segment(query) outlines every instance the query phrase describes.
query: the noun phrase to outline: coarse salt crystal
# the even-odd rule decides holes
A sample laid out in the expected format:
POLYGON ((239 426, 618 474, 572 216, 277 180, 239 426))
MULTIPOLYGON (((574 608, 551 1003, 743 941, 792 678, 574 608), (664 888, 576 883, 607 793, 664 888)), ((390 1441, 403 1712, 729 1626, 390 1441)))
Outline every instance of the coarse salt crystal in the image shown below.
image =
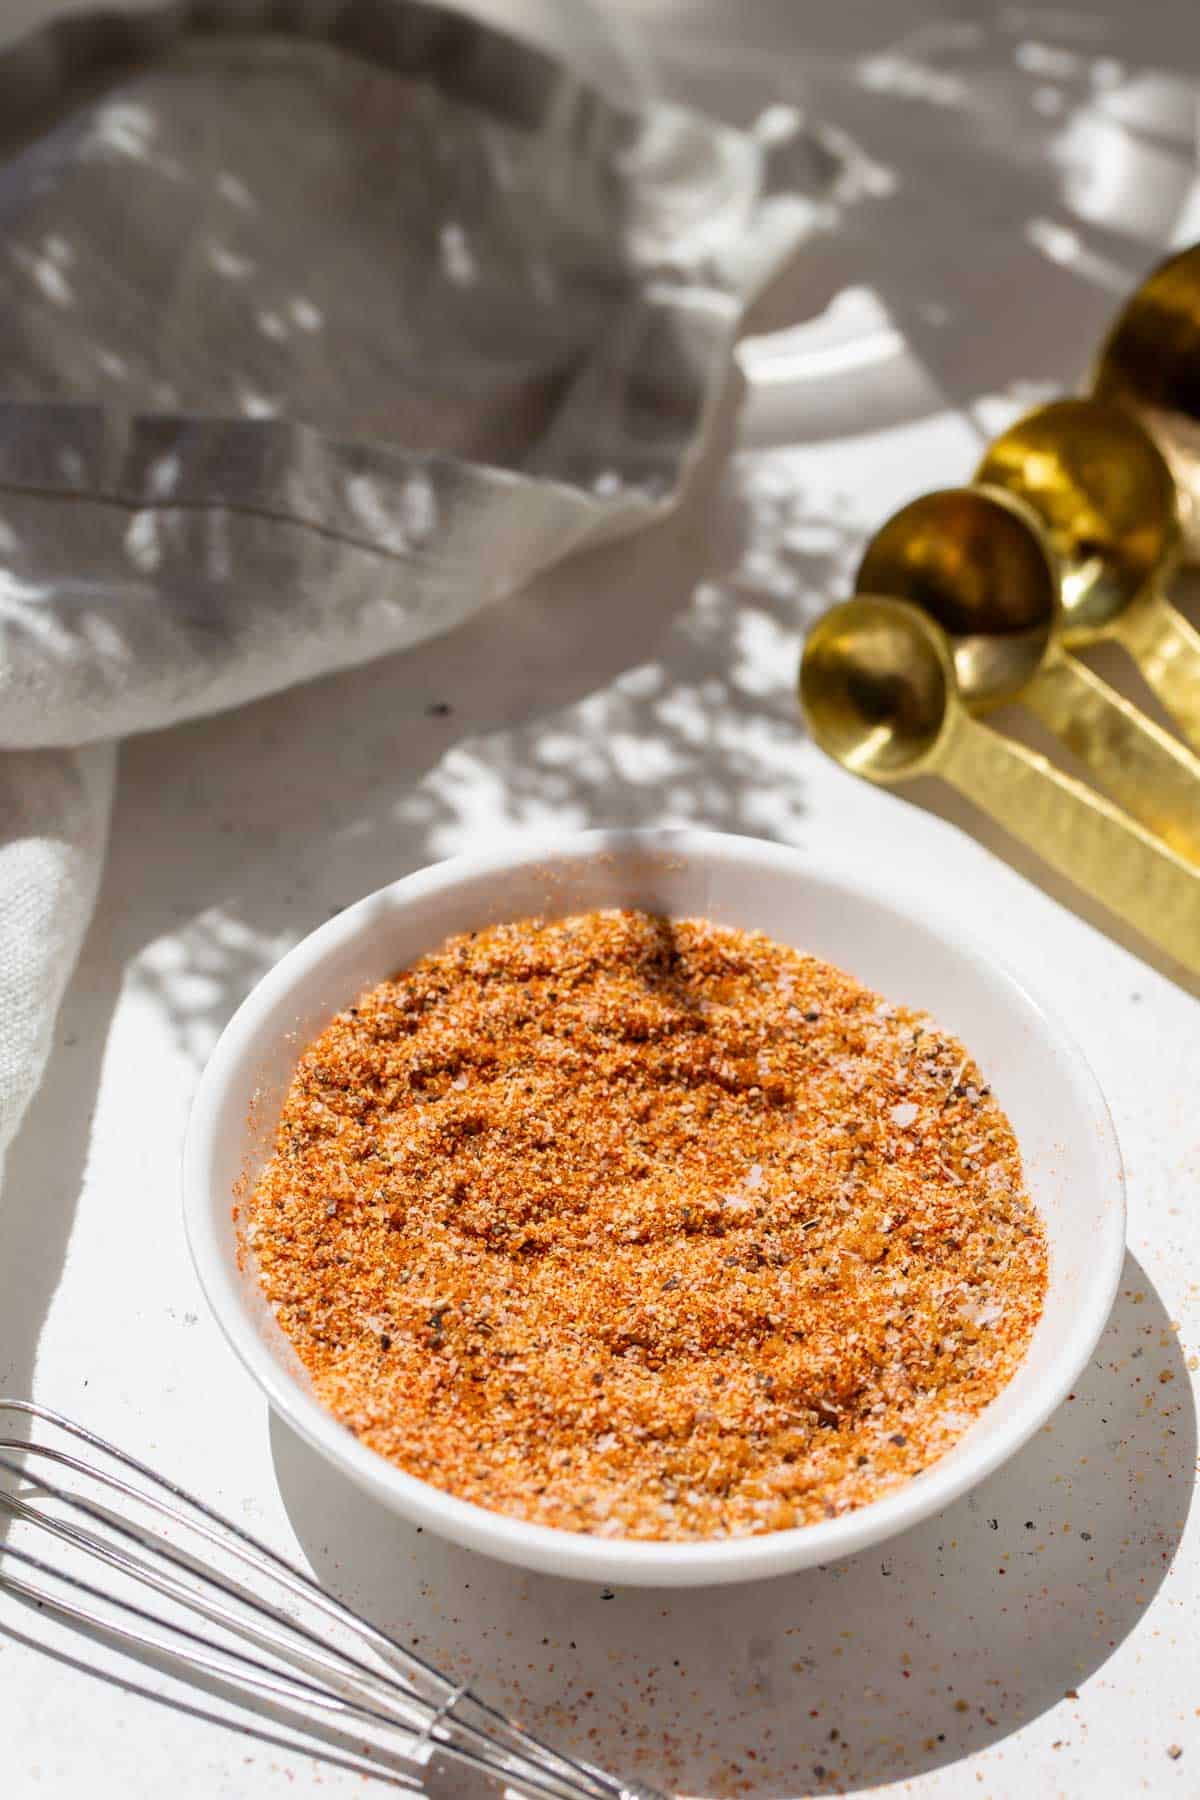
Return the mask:
POLYGON ((989 1299, 973 1309, 964 1308, 964 1314, 979 1328, 988 1327, 998 1322, 1004 1315, 1004 1306, 996 1299, 989 1299))
POLYGON ((910 1126, 918 1116, 919 1108, 914 1102, 902 1102, 892 1107, 890 1116, 894 1124, 902 1128, 910 1126))

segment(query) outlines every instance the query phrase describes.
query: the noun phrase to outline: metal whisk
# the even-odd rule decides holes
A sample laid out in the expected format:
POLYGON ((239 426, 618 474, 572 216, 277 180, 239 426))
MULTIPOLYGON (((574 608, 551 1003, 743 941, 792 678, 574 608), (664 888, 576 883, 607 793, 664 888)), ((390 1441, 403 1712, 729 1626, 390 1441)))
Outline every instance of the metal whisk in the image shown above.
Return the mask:
POLYGON ((310 1722, 315 1714, 382 1741, 383 1753, 416 1765, 436 1751, 527 1794, 557 1800, 666 1800, 655 1789, 624 1784, 579 1758, 558 1752, 355 1612, 299 1568, 191 1494, 79 1424, 30 1401, 0 1398, 0 1414, 18 1414, 36 1422, 37 1438, 0 1437, 0 1509, 33 1533, 11 1526, 0 1548, 0 1586, 135 1651, 170 1659, 196 1676, 269 1701, 310 1722), (24 1545, 40 1531, 63 1547, 52 1562, 24 1545), (103 1586, 91 1577, 97 1563, 109 1574, 103 1586))

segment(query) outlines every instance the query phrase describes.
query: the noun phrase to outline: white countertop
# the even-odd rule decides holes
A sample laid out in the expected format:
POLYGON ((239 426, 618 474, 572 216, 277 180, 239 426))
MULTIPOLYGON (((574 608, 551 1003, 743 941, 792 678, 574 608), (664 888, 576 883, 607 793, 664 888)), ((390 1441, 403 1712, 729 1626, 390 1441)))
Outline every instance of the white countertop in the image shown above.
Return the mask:
MULTIPOLYGON (((1200 1341, 1200 1013, 1195 999, 995 834, 968 835, 935 788, 920 797, 938 811, 855 784, 804 742, 791 694, 802 623, 843 590, 866 531, 905 497, 968 474, 985 428, 1077 374, 1117 294, 1171 242, 1200 235, 1195 136, 1200 47, 1191 1, 1134 8, 1109 0, 1028 11, 960 0, 948 25, 934 1, 807 7, 794 0, 629 0, 673 90, 742 121, 766 104, 805 104, 853 138, 874 170, 759 314, 740 418, 731 395, 724 439, 677 518, 635 543, 571 565, 531 594, 406 657, 126 746, 101 906, 59 1021, 49 1075, 12 1155, 0 1208, 0 1387, 80 1415, 287 1549, 435 1660, 476 1669, 481 1685, 601 1761, 710 1797, 865 1791, 994 1799, 1200 1791, 1200 1703, 1195 1654, 1200 1525, 1189 1511, 1196 1466, 1195 1372, 1200 1341), (847 840, 952 902, 1073 1029, 1101 1077, 1120 1133, 1129 1175, 1130 1255, 1112 1322, 1079 1391, 1014 1463, 934 1522, 841 1566, 711 1595, 600 1591, 508 1570, 419 1534, 354 1493, 269 1414, 208 1316, 183 1244, 176 1179, 182 1130, 199 1067, 235 1005, 284 948, 349 900, 437 857, 526 830, 674 819, 810 845, 847 840)), ((0 1741, 5 1795, 94 1800, 362 1794, 362 1777, 215 1720, 225 1703, 181 1688, 6 1602, 0 1637, 0 1741)))

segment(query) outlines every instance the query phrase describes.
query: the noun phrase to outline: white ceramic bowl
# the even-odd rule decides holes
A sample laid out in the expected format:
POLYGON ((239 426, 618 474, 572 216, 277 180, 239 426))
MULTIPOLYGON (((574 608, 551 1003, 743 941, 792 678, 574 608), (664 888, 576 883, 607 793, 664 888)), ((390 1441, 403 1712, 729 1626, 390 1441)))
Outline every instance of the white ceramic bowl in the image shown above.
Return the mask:
POLYGON ((1095 1348, 1116 1291, 1124 1248, 1123 1174, 1112 1122, 1090 1069, 1067 1035, 1013 979, 952 926, 894 898, 882 879, 754 840, 687 830, 589 833, 508 853, 464 857, 412 875, 352 906, 305 939, 265 977, 230 1021, 201 1080, 188 1129, 183 1168, 186 1227, 202 1286, 235 1351, 281 1415, 305 1440, 383 1504, 449 1539, 514 1563, 571 1577, 655 1586, 719 1583, 761 1577, 839 1558, 912 1526, 979 1482, 1027 1441, 1073 1386, 1095 1348), (1047 1225, 1051 1254, 1048 1302, 1027 1357, 1014 1379, 949 1454, 900 1490, 861 1510, 825 1522, 757 1537, 671 1544, 600 1538, 528 1524, 459 1500, 398 1470, 357 1441, 312 1395, 303 1369, 265 1306, 252 1271, 239 1269, 232 1211, 236 1187, 261 1169, 298 1052, 355 995, 457 933, 507 919, 620 905, 756 928, 841 965, 891 999, 925 1009, 971 1048, 1016 1128, 1030 1191, 1047 1225))

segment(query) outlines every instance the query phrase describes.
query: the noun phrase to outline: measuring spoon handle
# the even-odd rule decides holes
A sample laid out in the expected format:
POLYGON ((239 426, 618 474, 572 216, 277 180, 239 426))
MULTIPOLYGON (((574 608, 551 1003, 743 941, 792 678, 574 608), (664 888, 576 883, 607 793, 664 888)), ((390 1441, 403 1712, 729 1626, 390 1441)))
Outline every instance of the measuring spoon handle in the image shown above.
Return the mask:
POLYGON ((1095 898, 1194 973, 1200 973, 1200 870, 1194 869, 1113 805, 1027 747, 1007 739, 963 712, 956 715, 943 746, 937 772, 1060 873, 1095 898))
POLYGON ((1200 760, 1073 656, 1059 650, 1050 656, 1020 698, 1067 746, 1126 810, 1187 860, 1200 863, 1200 760))
POLYGON ((1123 623, 1121 637, 1152 689, 1192 744, 1200 750, 1200 632, 1159 593, 1134 608, 1123 623))

